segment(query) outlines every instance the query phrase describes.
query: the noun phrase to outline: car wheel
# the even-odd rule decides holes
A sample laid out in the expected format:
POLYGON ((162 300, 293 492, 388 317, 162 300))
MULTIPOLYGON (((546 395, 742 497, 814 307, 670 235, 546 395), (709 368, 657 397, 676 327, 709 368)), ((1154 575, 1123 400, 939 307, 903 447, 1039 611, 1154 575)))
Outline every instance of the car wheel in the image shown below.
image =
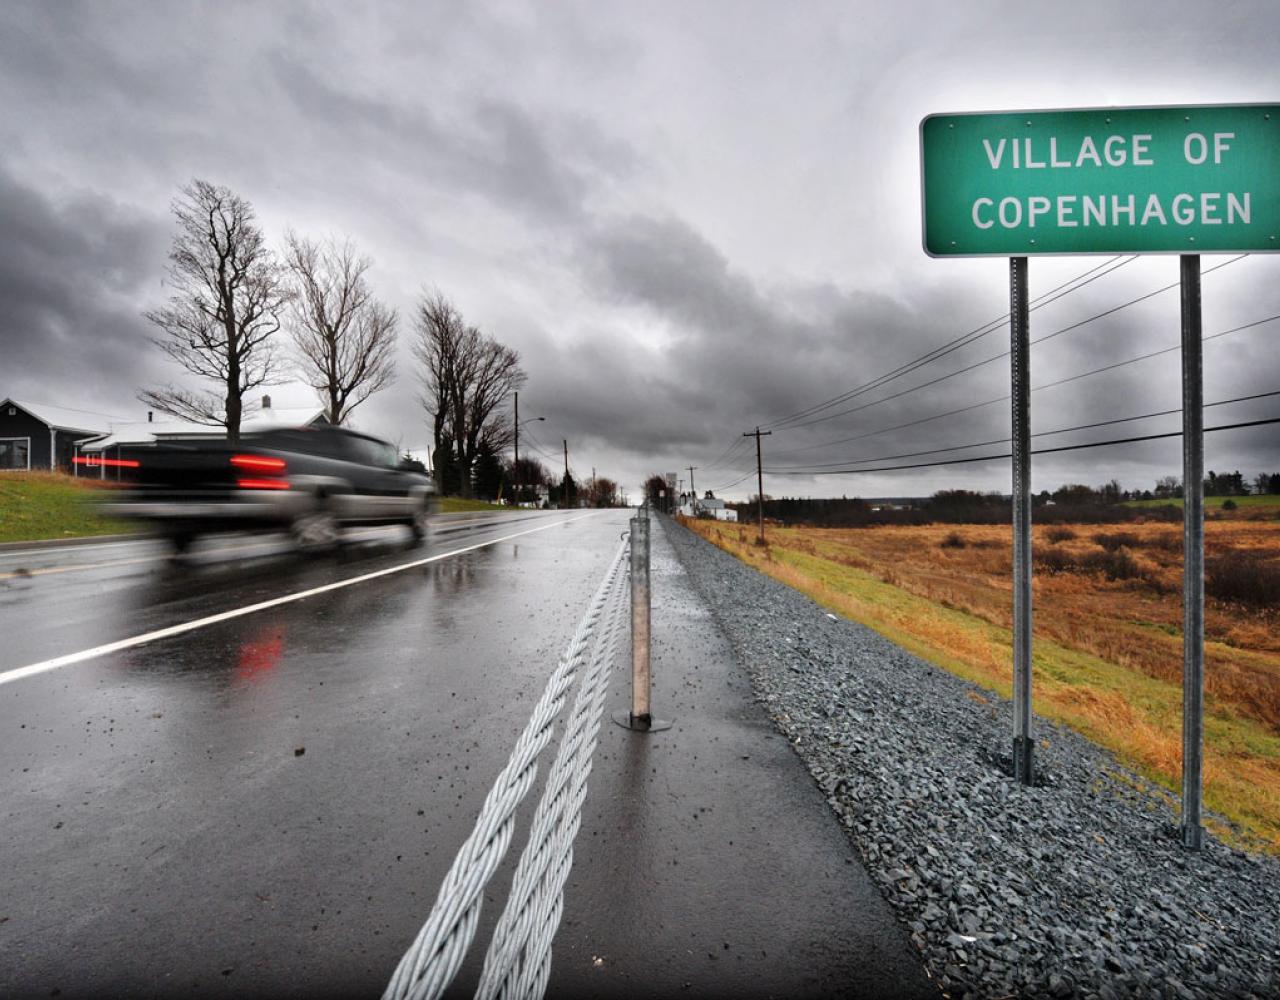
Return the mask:
POLYGON ((410 531, 415 543, 423 544, 429 533, 429 506, 424 502, 409 523, 410 531))
POLYGON ((183 556, 188 552, 192 545, 195 537, 193 533, 185 532, 174 532, 167 535, 166 538, 172 557, 177 558, 183 556))
POLYGON ((291 534, 298 548, 305 552, 320 552, 333 548, 339 540, 339 530, 337 520, 327 508, 321 506, 316 509, 300 515, 291 524, 291 534))

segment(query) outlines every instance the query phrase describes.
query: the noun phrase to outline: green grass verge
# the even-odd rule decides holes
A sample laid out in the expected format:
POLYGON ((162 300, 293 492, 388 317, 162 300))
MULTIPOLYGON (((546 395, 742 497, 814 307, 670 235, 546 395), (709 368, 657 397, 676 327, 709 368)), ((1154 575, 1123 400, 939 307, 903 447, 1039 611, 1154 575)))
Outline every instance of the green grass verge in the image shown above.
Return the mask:
MULTIPOLYGON (((1206 508, 1220 508, 1229 499, 1235 502, 1238 508, 1280 508, 1280 495, 1257 495, 1240 497, 1204 497, 1204 504, 1206 508)), ((1133 500, 1121 502, 1123 506, 1138 508, 1156 508, 1164 506, 1172 506, 1181 509, 1183 503, 1182 499, 1153 499, 1151 500, 1133 500)))
POLYGON ((441 497, 439 501, 439 512, 444 513, 511 510, 507 506, 482 500, 468 499, 457 497, 441 497))
POLYGON ((101 493, 92 486, 64 474, 34 473, 0 473, 0 542, 32 541, 126 533, 135 530, 132 525, 98 516, 92 502, 101 498, 101 493))

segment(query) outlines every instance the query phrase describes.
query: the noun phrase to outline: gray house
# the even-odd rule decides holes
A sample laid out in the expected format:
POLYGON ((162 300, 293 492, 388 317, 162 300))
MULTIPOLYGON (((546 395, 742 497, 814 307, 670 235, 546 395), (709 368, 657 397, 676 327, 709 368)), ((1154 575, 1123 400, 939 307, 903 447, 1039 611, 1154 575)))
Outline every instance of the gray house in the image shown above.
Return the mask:
POLYGON ((28 403, 7 398, 0 402, 0 472, 57 469, 70 472, 76 443, 99 436, 108 431, 111 417, 60 407, 28 403))

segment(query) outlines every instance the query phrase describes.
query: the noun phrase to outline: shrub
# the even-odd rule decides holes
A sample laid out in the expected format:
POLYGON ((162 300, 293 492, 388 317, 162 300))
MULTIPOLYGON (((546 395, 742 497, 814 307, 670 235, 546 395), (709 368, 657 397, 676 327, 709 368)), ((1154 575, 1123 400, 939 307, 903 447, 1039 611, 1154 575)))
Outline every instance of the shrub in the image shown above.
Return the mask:
POLYGON ((1280 604, 1280 562, 1253 552, 1234 550, 1206 560, 1205 585, 1207 594, 1219 599, 1260 607, 1274 607, 1280 604))
POLYGON ((1038 568, 1049 573, 1078 572, 1085 573, 1098 572, 1110 580, 1148 579, 1152 574, 1151 568, 1141 565, 1128 549, 1123 547, 1114 551, 1102 550, 1076 555, 1055 545, 1035 552, 1035 563, 1038 568))
POLYGON ((1183 546, 1183 537, 1181 532, 1151 535, 1147 540, 1147 546, 1163 551, 1181 553, 1183 546))
POLYGON ((1239 507, 1233 499, 1228 498, 1223 503, 1221 507, 1222 511, 1233 511, 1239 507))
POLYGON ((966 547, 966 541, 958 532, 950 532, 940 541, 940 548, 950 548, 961 549, 966 547))
POLYGON ((1114 533, 1099 533, 1092 536, 1096 543, 1109 552, 1114 552, 1122 548, 1135 549, 1141 547, 1141 539, 1136 535, 1130 532, 1118 532, 1114 533))
POLYGON ((1049 573, 1056 573, 1069 572, 1075 568, 1075 563, 1070 554, 1065 550, 1056 546, 1043 549, 1034 549, 1034 563, 1037 568, 1049 573))
POLYGON ((1110 580, 1142 579, 1146 575, 1127 548, 1122 547, 1112 550, 1105 550, 1085 555, 1080 561, 1081 568, 1099 571, 1110 580))
POLYGON ((1058 543, 1075 539, 1077 536, 1073 530, 1064 526, 1056 526, 1048 529, 1046 536, 1049 542, 1054 543, 1058 543))

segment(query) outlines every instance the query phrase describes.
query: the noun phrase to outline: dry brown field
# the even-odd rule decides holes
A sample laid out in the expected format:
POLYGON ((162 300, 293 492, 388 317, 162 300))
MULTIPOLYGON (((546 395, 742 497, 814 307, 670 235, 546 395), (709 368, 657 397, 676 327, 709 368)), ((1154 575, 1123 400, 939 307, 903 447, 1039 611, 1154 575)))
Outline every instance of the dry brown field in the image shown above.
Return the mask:
MULTIPOLYGON (((1115 751, 1125 762, 1173 790, 1180 776, 1181 588, 1181 526, 1165 522, 1109 525, 1038 525, 1033 529, 1036 710, 1064 721, 1115 751)), ((952 670, 1007 697, 1011 670, 1011 532, 1009 526, 943 525, 845 529, 769 528, 767 548, 754 545, 756 527, 697 521, 688 525, 751 564, 952 670)), ((1241 513, 1235 518, 1218 515, 1206 523, 1206 701, 1207 707, 1206 794, 1210 804, 1246 831, 1280 849, 1280 520, 1241 513)))

